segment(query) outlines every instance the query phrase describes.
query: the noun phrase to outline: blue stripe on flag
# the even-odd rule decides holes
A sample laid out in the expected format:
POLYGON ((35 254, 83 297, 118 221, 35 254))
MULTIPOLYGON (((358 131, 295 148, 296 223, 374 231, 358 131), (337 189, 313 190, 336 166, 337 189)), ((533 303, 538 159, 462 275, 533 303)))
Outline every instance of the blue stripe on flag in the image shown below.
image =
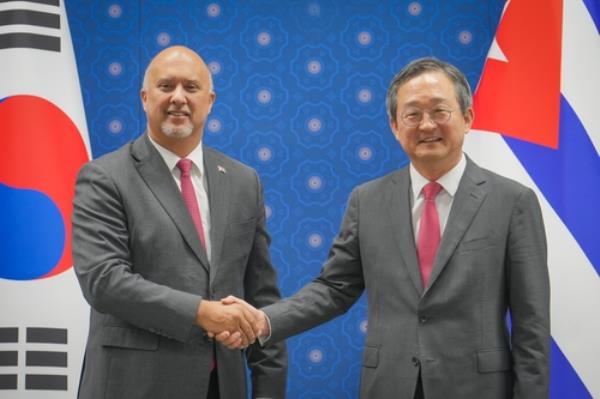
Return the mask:
POLYGON ((563 96, 561 95, 559 150, 556 150, 504 136, 508 144, 576 240, 596 270, 600 275, 600 248, 596 231, 600 222, 600 165, 600 161, 593 144, 576 114, 563 96))
POLYGON ((589 399, 593 398, 579 377, 554 340, 552 338, 551 343, 552 356, 551 354, 551 368, 550 391, 550 399, 562 399, 566 398, 589 399))
POLYGON ((587 8, 590 15, 593 20, 597 30, 600 35, 600 1, 598 0, 583 0, 584 3, 587 8))

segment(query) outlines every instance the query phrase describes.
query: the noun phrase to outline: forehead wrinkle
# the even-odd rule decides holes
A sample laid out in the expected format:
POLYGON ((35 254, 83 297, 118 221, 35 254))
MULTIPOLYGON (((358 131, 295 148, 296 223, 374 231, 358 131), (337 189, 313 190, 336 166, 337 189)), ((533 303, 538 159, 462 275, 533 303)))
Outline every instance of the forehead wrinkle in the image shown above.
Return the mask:
POLYGON ((194 78, 189 78, 173 76, 166 75, 168 76, 158 77, 156 81, 161 82, 168 81, 170 82, 175 81, 180 81, 184 83, 190 83, 199 84, 201 80, 194 78))
POLYGON ((423 100, 421 99, 416 99, 408 101, 403 104, 403 107, 419 106, 425 103, 428 104, 438 105, 443 103, 450 102, 448 98, 442 97, 434 97, 432 98, 428 98, 423 100))

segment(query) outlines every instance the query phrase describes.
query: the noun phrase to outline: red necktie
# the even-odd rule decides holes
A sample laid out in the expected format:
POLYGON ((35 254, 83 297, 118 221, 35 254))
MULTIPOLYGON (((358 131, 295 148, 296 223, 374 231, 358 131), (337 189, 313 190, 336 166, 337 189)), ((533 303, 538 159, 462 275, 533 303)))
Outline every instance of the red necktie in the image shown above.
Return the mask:
MULTIPOLYGON (((190 172, 193 165, 192 161, 188 159, 181 159, 176 165, 181 172, 181 190, 182 196, 194 223, 201 243, 202 248, 206 251, 206 245, 204 231, 202 224, 202 220, 198 205, 197 199, 192 181, 190 172)), ((213 347, 210 368, 211 373, 216 367, 216 359, 213 347)))
POLYGON ((436 253, 440 240, 440 226, 439 217, 435 203, 435 199, 442 187, 438 182, 430 182, 423 187, 424 202, 419 227, 419 232, 417 242, 417 251, 423 287, 426 287, 433 267, 436 253))
POLYGON ((181 159, 176 166, 181 170, 181 190, 182 196, 194 223, 201 243, 202 248, 206 251, 206 244, 201 215, 198 205, 197 199, 192 181, 190 172, 193 165, 192 161, 188 159, 181 159))

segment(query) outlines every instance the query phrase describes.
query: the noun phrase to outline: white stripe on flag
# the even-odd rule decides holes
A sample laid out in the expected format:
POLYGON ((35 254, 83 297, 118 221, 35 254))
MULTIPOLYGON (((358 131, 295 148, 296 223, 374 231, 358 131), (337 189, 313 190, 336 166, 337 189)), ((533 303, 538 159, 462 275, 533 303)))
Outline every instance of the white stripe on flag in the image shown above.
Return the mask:
POLYGON ((465 140, 465 152, 479 165, 517 181, 533 189, 540 200, 548 241, 548 258, 551 288, 551 334, 589 391, 594 395, 600 395, 600 380, 597 372, 600 353, 600 317, 596 317, 600 308, 600 281, 596 271, 576 241, 500 134, 495 133, 472 131, 465 140))
POLYGON ((583 1, 565 0, 564 5, 563 22, 561 80, 561 92, 577 114, 595 147, 596 151, 600 156, 600 132, 599 103, 597 99, 600 88, 600 36, 588 11, 583 1))

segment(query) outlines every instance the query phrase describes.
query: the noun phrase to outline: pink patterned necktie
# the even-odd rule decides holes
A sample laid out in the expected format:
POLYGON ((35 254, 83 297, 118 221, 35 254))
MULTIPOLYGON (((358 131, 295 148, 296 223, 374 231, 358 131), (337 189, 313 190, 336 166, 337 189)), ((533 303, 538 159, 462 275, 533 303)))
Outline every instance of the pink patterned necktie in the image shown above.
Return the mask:
POLYGON ((440 224, 439 217, 435 202, 436 197, 443 188, 438 182, 430 182, 423 187, 424 203, 419 226, 419 232, 417 242, 417 251, 423 287, 426 288, 432 271, 437 249, 440 242, 440 224))
POLYGON ((191 174, 190 174, 193 163, 190 159, 181 159, 176 165, 181 172, 181 193, 185 203, 191 216, 199 237, 202 248, 206 251, 206 244, 203 226, 202 225, 202 220, 193 184, 191 178, 191 174))

